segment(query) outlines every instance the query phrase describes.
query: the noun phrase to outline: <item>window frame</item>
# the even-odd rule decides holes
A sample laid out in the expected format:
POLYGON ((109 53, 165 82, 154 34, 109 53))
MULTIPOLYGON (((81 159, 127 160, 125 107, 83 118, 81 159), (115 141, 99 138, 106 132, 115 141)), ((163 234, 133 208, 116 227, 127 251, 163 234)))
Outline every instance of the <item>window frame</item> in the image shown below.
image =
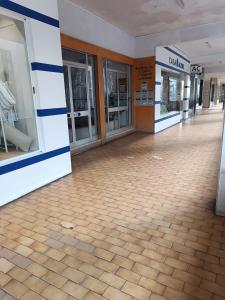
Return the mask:
POLYGON ((33 60, 34 56, 34 51, 32 33, 30 19, 23 16, 15 12, 10 11, 4 8, 0 8, 0 15, 5 16, 9 18, 23 22, 24 27, 25 39, 25 44, 24 44, 26 52, 27 60, 28 74, 30 82, 31 95, 32 95, 31 99, 33 107, 34 113, 34 121, 36 126, 37 134, 37 139, 38 149, 31 152, 26 153, 8 158, 0 160, 0 167, 23 160, 29 158, 39 155, 45 152, 44 142, 43 135, 43 131, 40 118, 37 117, 37 110, 40 105, 40 99, 38 89, 38 83, 36 74, 32 70, 31 64, 33 60), (35 93, 32 91, 35 90, 35 93))

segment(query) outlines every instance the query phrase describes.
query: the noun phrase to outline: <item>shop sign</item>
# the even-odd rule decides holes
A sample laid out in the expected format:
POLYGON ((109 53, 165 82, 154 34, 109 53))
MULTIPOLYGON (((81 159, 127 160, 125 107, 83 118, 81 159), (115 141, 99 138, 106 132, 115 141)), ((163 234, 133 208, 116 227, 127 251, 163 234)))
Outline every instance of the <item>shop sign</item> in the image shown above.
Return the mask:
POLYGON ((198 75, 202 74, 202 66, 198 64, 195 64, 191 65, 191 74, 198 74, 198 75))
POLYGON ((169 63, 176 67, 177 67, 184 70, 184 63, 183 63, 178 59, 179 58, 175 59, 171 57, 169 57, 169 63))

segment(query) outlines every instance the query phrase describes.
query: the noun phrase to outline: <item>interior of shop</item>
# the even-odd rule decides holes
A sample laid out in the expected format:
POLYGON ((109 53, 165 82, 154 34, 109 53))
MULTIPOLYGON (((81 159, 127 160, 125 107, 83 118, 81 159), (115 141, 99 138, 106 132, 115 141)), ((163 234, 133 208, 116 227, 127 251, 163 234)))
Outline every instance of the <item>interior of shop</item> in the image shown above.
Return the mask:
POLYGON ((25 153, 37 150, 38 148, 37 129, 34 114, 34 109, 31 82, 28 64, 27 43, 26 45, 24 22, 0 15, 0 161, 9 158, 25 153))
POLYGON ((174 73, 164 70, 161 71, 161 77, 162 87, 161 94, 162 92, 161 98, 160 113, 161 115, 166 114, 173 111, 181 111, 182 109, 182 104, 184 89, 184 79, 182 74, 174 73))

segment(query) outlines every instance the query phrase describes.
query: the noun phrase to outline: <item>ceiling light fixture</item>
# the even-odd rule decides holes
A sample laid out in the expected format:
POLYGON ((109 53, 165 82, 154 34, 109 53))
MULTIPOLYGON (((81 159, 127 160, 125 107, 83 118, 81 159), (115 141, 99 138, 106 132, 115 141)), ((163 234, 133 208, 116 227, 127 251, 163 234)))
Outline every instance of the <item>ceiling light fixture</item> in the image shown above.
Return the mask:
POLYGON ((184 9, 185 7, 185 5, 184 0, 176 0, 177 5, 181 8, 184 9))
POLYGON ((212 45, 207 41, 206 40, 205 44, 208 48, 212 48, 212 45))

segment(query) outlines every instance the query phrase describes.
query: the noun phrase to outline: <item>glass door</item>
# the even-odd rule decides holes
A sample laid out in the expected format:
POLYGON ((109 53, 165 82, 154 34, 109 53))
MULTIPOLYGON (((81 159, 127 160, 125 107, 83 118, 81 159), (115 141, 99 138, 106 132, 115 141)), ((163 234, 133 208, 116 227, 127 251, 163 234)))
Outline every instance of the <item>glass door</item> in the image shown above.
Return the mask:
POLYGON ((73 147, 85 144, 91 141, 96 132, 96 119, 93 123, 93 110, 91 102, 91 97, 92 89, 90 79, 90 69, 88 65, 84 64, 75 63, 69 62, 64 62, 64 76, 66 95, 67 106, 69 111, 67 117, 68 115, 68 124, 70 140, 71 146, 73 147))
POLYGON ((130 71, 129 66, 117 64, 113 66, 118 68, 111 68, 111 66, 108 66, 108 62, 106 62, 105 71, 105 81, 106 103, 106 116, 107 130, 109 134, 114 133, 127 129, 131 126, 131 110, 130 81, 130 71))

